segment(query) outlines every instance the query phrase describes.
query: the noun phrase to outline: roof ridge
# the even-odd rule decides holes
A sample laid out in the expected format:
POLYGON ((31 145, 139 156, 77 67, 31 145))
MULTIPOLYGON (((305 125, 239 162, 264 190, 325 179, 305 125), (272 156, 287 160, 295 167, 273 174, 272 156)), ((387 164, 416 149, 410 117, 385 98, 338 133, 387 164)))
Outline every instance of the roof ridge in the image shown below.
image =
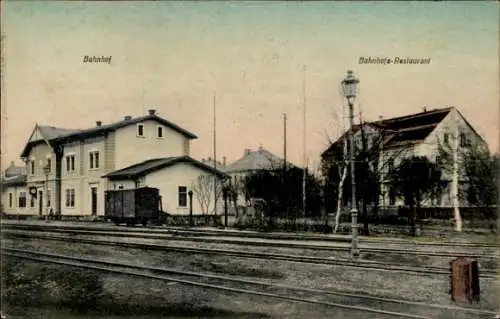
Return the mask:
POLYGON ((409 114, 385 119, 371 122, 369 123, 381 123, 395 121, 410 118, 421 116, 438 113, 451 111, 450 110, 454 107, 445 107, 447 108, 436 109, 424 111, 416 113, 409 114))

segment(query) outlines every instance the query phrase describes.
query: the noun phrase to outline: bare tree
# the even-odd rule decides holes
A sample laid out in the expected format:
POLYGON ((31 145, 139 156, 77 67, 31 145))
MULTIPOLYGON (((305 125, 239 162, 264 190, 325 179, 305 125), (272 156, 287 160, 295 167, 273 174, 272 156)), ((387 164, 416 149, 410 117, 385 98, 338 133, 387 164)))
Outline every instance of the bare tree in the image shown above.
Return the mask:
POLYGON ((445 133, 447 137, 442 141, 438 140, 437 163, 443 170, 446 174, 451 175, 451 193, 455 222, 455 230, 461 232, 462 230, 462 219, 460 211, 460 180, 463 175, 460 168, 464 166, 464 151, 467 151, 462 147, 469 144, 465 134, 458 124, 451 134, 445 133))
MULTIPOLYGON (((210 212, 212 203, 215 203, 214 193, 216 194, 216 198, 219 199, 222 195, 222 184, 221 182, 215 184, 213 180, 213 175, 208 174, 200 175, 192 185, 191 188, 197 199, 199 203, 202 210, 202 215, 208 215, 210 212), (218 187, 215 193, 214 191, 214 187, 218 187)), ((213 207, 213 213, 216 214, 216 207, 213 207)))
POLYGON ((457 231, 462 231, 462 219, 460 211, 460 199, 476 206, 488 206, 497 201, 493 198, 497 198, 491 194, 496 192, 494 178, 495 162, 490 155, 487 144, 481 140, 472 140, 460 126, 457 126, 453 133, 448 135, 443 141, 438 141, 437 162, 448 175, 451 175, 451 194, 457 231))
MULTIPOLYGON (((404 154, 407 148, 402 147, 389 150, 384 149, 384 141, 388 134, 393 135, 398 133, 384 128, 373 127, 370 122, 354 127, 355 133, 360 135, 361 143, 354 144, 356 156, 355 160, 356 164, 356 191, 358 194, 357 198, 362 199, 363 203, 363 212, 365 228, 365 235, 368 235, 367 203, 372 202, 374 208, 378 209, 382 185, 387 179, 390 163, 404 154), (367 130, 370 126, 371 131, 367 130)), ((330 144, 329 154, 323 156, 323 169, 331 187, 335 187, 336 202, 334 232, 338 230, 339 221, 343 210, 349 200, 351 191, 350 182, 346 178, 350 171, 349 162, 347 131, 334 143, 330 144)), ((357 203, 349 203, 352 205, 357 205, 357 203)))

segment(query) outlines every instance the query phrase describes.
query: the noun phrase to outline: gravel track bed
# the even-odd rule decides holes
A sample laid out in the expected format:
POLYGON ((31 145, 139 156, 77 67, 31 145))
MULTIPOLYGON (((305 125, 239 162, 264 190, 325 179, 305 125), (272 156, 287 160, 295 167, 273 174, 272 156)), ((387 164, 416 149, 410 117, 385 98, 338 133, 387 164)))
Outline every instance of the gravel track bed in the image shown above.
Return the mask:
MULTIPOLYGON (((346 251, 331 251, 297 248, 289 248, 253 246, 246 246, 234 244, 202 243, 194 241, 167 239, 130 238, 124 237, 96 236, 90 236, 95 240, 107 240, 129 242, 135 242, 159 245, 163 244, 183 247, 196 248, 221 249, 240 251, 244 249, 245 251, 272 254, 281 254, 327 258, 337 258, 346 259, 350 258, 350 252, 346 251)), ((449 267, 449 263, 455 258, 438 256, 427 256, 386 252, 382 253, 375 252, 375 253, 363 251, 364 244, 360 249, 360 259, 404 266, 423 267, 449 267)), ((479 269, 497 269, 497 261, 490 258, 478 258, 479 269)), ((59 233, 54 233, 38 232, 42 235, 66 236, 59 233)), ((75 235, 70 238, 88 238, 88 235, 75 235)), ((484 253, 491 253, 491 251, 475 251, 479 254, 484 253)))
MULTIPOLYGON (((448 293, 449 287, 449 280, 447 276, 406 274, 381 271, 375 272, 363 269, 356 269, 326 265, 318 265, 268 260, 252 259, 225 256, 175 253, 129 249, 83 244, 59 243, 46 241, 38 242, 31 240, 13 242, 14 247, 28 249, 36 249, 40 251, 78 256, 91 256, 105 258, 132 263, 157 267, 176 268, 186 271, 190 271, 239 276, 256 279, 263 281, 268 280, 276 283, 311 288, 364 294, 390 298, 424 302, 443 305, 454 305, 448 293)), ((481 303, 466 306, 492 310, 498 306, 498 299, 496 294, 499 288, 498 281, 482 278, 480 283, 481 289, 481 303)))

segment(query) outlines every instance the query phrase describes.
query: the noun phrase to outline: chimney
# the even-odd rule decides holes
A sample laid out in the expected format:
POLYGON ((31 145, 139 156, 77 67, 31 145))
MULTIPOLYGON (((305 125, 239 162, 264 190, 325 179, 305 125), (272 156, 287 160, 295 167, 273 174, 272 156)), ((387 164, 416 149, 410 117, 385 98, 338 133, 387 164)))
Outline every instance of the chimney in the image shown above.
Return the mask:
POLYGON ((96 126, 100 127, 102 125, 102 121, 96 121, 96 126))
POLYGON ((226 167, 226 158, 224 155, 222 158, 222 166, 225 167, 226 167))
POLYGON ((427 112, 427 108, 425 105, 423 108, 423 112, 427 112))
POLYGON ((149 109, 148 112, 150 116, 151 116, 155 115, 156 111, 155 109, 149 109))
POLYGON ((379 121, 382 121, 383 120, 383 116, 381 115, 379 115, 379 121))
POLYGON ((127 115, 128 116, 124 116, 124 120, 131 120, 132 117, 127 115))
POLYGON ((244 152, 244 156, 248 156, 249 155, 251 150, 249 149, 245 149, 244 152))

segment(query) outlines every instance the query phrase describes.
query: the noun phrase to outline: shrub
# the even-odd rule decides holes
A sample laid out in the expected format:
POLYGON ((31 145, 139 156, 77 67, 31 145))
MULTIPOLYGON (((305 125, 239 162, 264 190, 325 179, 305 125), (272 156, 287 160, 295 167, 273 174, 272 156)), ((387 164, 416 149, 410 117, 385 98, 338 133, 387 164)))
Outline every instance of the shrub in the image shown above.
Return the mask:
POLYGON ((54 303, 64 305, 77 310, 81 310, 93 308, 98 300, 104 296, 103 282, 99 274, 89 270, 83 270, 78 268, 74 268, 55 266, 47 266, 34 263, 24 263, 10 257, 4 261, 2 275, 4 287, 1 292, 3 300, 20 305, 33 305, 45 303, 54 303))

